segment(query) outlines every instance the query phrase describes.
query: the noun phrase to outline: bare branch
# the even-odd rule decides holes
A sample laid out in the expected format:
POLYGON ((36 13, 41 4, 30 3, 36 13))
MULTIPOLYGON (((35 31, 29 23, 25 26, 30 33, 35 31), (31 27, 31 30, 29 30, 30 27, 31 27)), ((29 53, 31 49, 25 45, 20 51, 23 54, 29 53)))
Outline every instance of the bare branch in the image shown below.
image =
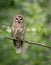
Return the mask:
MULTIPOLYGON (((51 46, 48 46, 48 45, 36 42, 32 42, 25 40, 19 40, 30 44, 33 44, 41 46, 46 47, 51 49, 51 46)), ((9 38, 11 37, 4 37, 7 39, 14 40, 18 40, 20 39, 9 38)))

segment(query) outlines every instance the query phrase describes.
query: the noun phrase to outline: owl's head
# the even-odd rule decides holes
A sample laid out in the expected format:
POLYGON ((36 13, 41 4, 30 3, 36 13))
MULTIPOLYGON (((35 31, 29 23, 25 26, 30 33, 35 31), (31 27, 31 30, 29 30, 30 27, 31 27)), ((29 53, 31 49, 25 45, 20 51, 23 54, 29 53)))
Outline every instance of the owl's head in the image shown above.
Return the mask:
POLYGON ((17 15, 14 17, 14 21, 19 24, 23 23, 24 22, 24 18, 23 15, 17 15))

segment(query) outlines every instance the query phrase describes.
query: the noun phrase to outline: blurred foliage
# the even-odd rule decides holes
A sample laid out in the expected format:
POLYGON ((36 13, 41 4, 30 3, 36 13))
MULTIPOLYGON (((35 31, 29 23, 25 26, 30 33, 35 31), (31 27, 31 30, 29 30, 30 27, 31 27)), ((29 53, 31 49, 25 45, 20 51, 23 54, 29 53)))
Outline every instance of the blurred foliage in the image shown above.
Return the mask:
POLYGON ((27 48, 27 52, 26 53, 22 55, 22 54, 17 55, 15 51, 15 48, 12 41, 10 40, 6 40, 5 37, 7 36, 11 36, 11 32, 10 28, 12 23, 13 18, 16 14, 20 14, 24 15, 26 27, 26 31, 25 38, 27 40, 29 40, 33 42, 38 42, 46 44, 50 46, 51 44, 51 0, 0 0, 0 65, 51 65, 51 50, 47 48, 42 47, 34 45, 30 45, 30 43, 27 48))

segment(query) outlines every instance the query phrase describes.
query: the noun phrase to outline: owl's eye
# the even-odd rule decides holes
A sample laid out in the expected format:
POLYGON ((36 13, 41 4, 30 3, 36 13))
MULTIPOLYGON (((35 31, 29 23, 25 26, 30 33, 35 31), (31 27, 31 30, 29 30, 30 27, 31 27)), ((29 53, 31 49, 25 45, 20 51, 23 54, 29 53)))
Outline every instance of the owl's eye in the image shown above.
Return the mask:
POLYGON ((22 20, 22 19, 23 18, 19 19, 22 20))
POLYGON ((18 18, 15 19, 18 20, 18 18))

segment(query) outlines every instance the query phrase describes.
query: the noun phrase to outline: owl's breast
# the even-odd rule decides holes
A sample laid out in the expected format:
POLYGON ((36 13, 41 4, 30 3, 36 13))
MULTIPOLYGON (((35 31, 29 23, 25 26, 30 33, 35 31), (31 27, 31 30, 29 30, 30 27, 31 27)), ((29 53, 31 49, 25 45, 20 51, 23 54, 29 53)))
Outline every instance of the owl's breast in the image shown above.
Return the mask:
POLYGON ((12 28, 12 34, 13 38, 18 39, 16 38, 20 39, 23 39, 24 37, 24 26, 22 25, 16 24, 18 25, 14 25, 12 28))

